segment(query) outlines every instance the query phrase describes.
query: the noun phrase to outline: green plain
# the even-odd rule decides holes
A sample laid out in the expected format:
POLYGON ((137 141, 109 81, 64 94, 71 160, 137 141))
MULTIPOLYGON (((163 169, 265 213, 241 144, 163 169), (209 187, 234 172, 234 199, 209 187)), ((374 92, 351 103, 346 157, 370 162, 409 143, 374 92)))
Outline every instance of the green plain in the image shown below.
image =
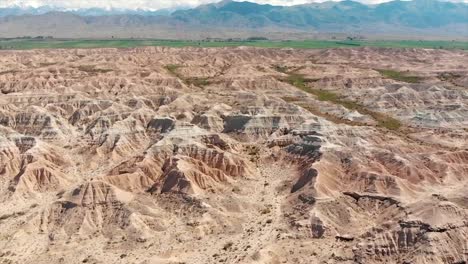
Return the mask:
POLYGON ((460 41, 433 41, 401 40, 389 41, 377 40, 373 41, 369 40, 342 41, 320 40, 308 40, 302 41, 298 40, 284 41, 272 41, 268 40, 250 41, 212 41, 168 40, 134 39, 104 39, 100 40, 96 39, 0 39, 0 49, 11 50, 43 49, 62 48, 127 48, 147 46, 189 47, 227 47, 246 46, 270 48, 309 48, 313 49, 322 48, 355 47, 376 47, 399 48, 420 48, 443 49, 457 49, 468 50, 468 42, 460 41))

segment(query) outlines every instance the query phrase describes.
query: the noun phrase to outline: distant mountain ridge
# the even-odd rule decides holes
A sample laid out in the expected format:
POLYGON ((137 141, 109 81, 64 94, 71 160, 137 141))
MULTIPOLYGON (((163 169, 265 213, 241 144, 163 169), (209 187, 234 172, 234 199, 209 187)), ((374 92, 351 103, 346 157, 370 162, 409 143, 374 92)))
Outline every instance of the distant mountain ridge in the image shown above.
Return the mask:
POLYGON ((285 26, 303 28, 326 28, 331 25, 359 25, 373 23, 382 23, 400 26, 405 26, 418 28, 437 27, 449 24, 468 23, 468 5, 463 3, 442 2, 433 0, 396 1, 388 2, 376 5, 366 5, 358 2, 347 0, 339 2, 332 2, 316 3, 292 6, 283 6, 261 5, 248 2, 237 2, 228 0, 220 3, 201 6, 193 9, 176 11, 172 14, 173 18, 190 23, 211 24, 221 24, 227 26, 236 26, 240 25, 252 27, 274 26, 285 26))
POLYGON ((189 34, 206 37, 225 37, 236 32, 255 32, 259 34, 275 32, 279 35, 292 32, 321 33, 330 32, 364 34, 397 35, 431 34, 438 35, 464 37, 468 38, 468 4, 430 0, 394 1, 373 5, 367 5, 349 0, 334 2, 313 3, 293 6, 280 6, 226 0, 216 3, 203 5, 190 9, 149 11, 145 10, 93 9, 83 9, 58 12, 48 7, 31 9, 25 8, 0 8, 0 36, 6 37, 42 35, 49 35, 57 37, 108 37, 112 36, 123 37, 178 37, 191 38, 189 34), (74 34, 66 31, 71 29, 75 30, 74 34))
POLYGON ((124 9, 114 8, 110 9, 96 8, 66 9, 62 8, 56 8, 49 6, 41 6, 36 8, 32 7, 26 7, 14 6, 12 7, 8 7, 0 8, 0 17, 12 16, 31 15, 42 15, 51 12, 64 12, 78 15, 83 16, 98 16, 121 15, 131 15, 154 16, 168 16, 177 9, 162 9, 156 10, 134 9, 124 9))

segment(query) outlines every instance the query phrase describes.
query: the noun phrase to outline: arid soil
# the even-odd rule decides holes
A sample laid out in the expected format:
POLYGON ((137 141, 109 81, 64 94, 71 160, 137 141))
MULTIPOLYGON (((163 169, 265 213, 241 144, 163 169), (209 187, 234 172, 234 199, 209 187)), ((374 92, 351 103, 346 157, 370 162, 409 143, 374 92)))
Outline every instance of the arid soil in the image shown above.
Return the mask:
POLYGON ((466 263, 468 255, 468 53, 461 51, 410 49, 346 49, 312 50, 237 48, 204 49, 141 48, 123 49, 0 51, 0 263, 379 263, 466 263))

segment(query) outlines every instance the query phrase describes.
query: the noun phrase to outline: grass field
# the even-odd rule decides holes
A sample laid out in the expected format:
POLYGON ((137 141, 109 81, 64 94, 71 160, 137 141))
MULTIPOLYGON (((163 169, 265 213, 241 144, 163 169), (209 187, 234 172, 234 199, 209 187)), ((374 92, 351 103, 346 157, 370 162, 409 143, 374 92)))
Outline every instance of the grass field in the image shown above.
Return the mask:
POLYGON ((210 41, 166 40, 122 39, 108 39, 104 40, 82 39, 7 39, 0 39, 0 49, 9 50, 43 49, 54 48, 125 48, 149 46, 189 47, 187 46, 200 47, 219 47, 248 46, 270 48, 325 48, 348 47, 360 47, 364 46, 375 47, 404 48, 424 48, 447 49, 459 49, 468 50, 468 42, 456 41, 424 41, 410 40, 388 41, 338 41, 316 40, 294 41, 270 41, 266 40, 256 41, 210 41))

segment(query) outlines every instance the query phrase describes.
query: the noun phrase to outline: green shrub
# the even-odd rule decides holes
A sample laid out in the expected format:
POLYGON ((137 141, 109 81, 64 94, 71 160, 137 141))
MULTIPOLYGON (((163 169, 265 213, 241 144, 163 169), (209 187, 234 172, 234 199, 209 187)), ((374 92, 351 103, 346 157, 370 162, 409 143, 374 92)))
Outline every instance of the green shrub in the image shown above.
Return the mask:
POLYGON ((408 74, 406 73, 388 69, 377 69, 378 72, 385 77, 391 79, 404 82, 411 83, 417 83, 421 81, 422 79, 421 77, 417 76, 406 75, 408 74))

